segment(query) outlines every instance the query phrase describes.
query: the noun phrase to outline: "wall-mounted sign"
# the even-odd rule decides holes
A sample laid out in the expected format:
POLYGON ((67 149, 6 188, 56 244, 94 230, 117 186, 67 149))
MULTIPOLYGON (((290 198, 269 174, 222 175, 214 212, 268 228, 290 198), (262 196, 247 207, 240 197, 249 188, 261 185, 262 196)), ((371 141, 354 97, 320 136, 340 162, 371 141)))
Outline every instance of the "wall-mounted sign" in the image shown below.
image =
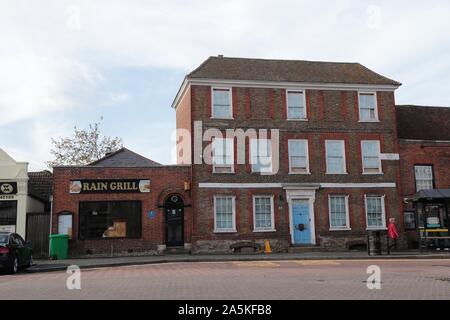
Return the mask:
POLYGON ((70 193, 73 194, 102 193, 146 193, 150 192, 150 180, 128 179, 121 180, 78 180, 70 181, 70 193))
POLYGON ((156 217, 156 215, 155 211, 149 211, 147 214, 148 218, 152 219, 156 217))
POLYGON ((17 194, 17 182, 0 182, 0 194, 3 195, 8 195, 17 194))
POLYGON ((14 225, 0 225, 0 232, 15 233, 16 231, 16 226, 14 225))
POLYGON ((381 153, 380 156, 381 160, 399 160, 399 154, 397 153, 381 153))

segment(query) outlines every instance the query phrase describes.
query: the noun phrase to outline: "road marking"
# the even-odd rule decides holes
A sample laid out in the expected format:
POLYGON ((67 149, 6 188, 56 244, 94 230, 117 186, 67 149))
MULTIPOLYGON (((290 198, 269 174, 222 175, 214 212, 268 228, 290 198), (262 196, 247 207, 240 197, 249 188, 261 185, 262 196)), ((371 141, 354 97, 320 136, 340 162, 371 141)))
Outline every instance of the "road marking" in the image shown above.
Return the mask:
POLYGON ((335 265, 339 265, 342 263, 332 260, 296 260, 298 261, 293 261, 297 264, 305 266, 318 266, 335 265))
POLYGON ((270 267, 268 268, 278 267, 281 265, 279 264, 274 262, 264 261, 240 261, 238 262, 233 262, 234 265, 238 267, 270 267))

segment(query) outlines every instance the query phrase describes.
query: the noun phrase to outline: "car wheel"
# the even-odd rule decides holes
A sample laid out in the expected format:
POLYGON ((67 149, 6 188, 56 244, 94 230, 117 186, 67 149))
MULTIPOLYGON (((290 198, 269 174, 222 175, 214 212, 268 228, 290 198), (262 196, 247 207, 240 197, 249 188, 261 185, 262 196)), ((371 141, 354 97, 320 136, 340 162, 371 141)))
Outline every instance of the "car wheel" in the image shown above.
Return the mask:
POLYGON ((18 258, 16 257, 15 256, 11 266, 9 271, 10 271, 11 274, 16 274, 18 270, 18 258))

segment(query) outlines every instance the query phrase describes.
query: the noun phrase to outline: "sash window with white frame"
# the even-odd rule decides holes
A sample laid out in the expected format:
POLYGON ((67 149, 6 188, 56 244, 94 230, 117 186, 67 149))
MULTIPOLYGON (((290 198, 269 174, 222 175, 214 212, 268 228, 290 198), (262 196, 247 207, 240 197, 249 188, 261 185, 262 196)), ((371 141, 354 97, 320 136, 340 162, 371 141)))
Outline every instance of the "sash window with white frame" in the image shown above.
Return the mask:
POLYGON ((385 211, 384 196, 372 195, 366 195, 365 197, 366 215, 367 229, 377 229, 382 228, 383 230, 386 226, 385 215, 385 211))
POLYGON ((287 91, 287 119, 290 120, 306 120, 305 94, 304 91, 287 91))
POLYGON ((328 174, 346 174, 345 151, 345 144, 343 140, 325 140, 326 156, 326 165, 328 174))
POLYGON ((251 158, 252 172, 267 173, 272 173, 272 152, 271 148, 272 148, 270 139, 251 139, 251 144, 250 148, 251 158))
POLYGON ((288 140, 289 165, 290 173, 296 173, 296 174, 300 173, 307 174, 309 173, 308 144, 308 140, 288 140))
POLYGON ((414 167, 415 177, 416 187, 416 191, 425 190, 429 190, 433 189, 433 170, 432 166, 428 165, 415 165, 414 167))
POLYGON ((273 196, 254 196, 253 199, 254 224, 254 232, 261 231, 275 231, 274 226, 274 211, 273 196))
POLYGON ((215 232, 236 232, 235 215, 235 196, 214 196, 214 206, 215 232))
POLYGON ((347 230, 350 228, 349 219, 348 196, 344 195, 329 195, 329 206, 330 226, 330 230, 347 230))
POLYGON ((377 140, 370 140, 372 141, 366 140, 368 141, 361 141, 362 165, 363 163, 363 173, 369 174, 373 173, 377 174, 378 173, 382 173, 381 170, 380 146, 380 142, 377 140))
POLYGON ((212 88, 212 118, 225 119, 232 119, 232 107, 231 88, 212 88))
POLYGON ((228 138, 224 139, 222 138, 214 138, 212 147, 213 157, 213 173, 234 173, 234 139, 228 138))
POLYGON ((361 122, 365 122, 378 121, 378 117, 376 93, 359 93, 359 108, 360 120, 361 122))

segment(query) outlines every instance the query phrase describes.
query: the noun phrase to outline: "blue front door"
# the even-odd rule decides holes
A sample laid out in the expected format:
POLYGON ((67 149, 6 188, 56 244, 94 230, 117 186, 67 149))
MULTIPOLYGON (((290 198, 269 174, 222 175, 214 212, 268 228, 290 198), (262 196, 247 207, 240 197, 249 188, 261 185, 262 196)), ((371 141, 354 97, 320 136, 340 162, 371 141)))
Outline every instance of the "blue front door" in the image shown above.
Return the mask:
POLYGON ((294 240, 294 244, 312 244, 311 233, 311 227, 309 201, 307 200, 292 200, 292 214, 293 224, 294 240))

